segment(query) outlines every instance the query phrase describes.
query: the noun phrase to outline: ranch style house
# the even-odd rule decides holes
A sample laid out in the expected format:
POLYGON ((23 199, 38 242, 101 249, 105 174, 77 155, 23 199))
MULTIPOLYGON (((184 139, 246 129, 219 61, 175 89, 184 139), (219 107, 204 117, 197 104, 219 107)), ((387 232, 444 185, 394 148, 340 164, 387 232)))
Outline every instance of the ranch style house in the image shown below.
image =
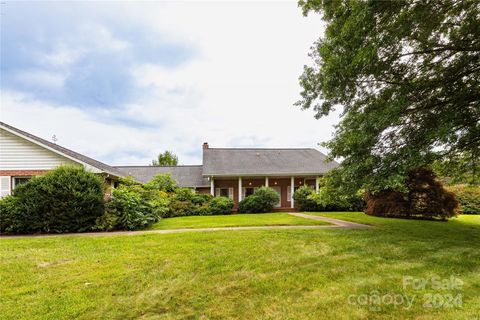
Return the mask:
POLYGON ((236 209, 241 200, 254 193, 257 188, 263 186, 271 187, 279 194, 280 200, 275 209, 279 211, 295 209, 295 205, 292 194, 298 188, 304 185, 319 190, 319 177, 339 165, 334 161, 328 161, 324 154, 314 148, 210 148, 208 143, 203 144, 203 160, 201 165, 187 165, 158 167, 154 166, 111 166, 68 149, 1 122, 0 123, 0 197, 10 194, 16 185, 23 183, 33 176, 42 174, 61 165, 82 165, 88 170, 105 177, 107 185, 105 196, 109 196, 111 188, 115 186, 119 178, 129 176, 141 183, 149 182, 155 175, 169 173, 179 186, 191 188, 200 193, 209 193, 215 196, 225 196, 234 200, 236 209))

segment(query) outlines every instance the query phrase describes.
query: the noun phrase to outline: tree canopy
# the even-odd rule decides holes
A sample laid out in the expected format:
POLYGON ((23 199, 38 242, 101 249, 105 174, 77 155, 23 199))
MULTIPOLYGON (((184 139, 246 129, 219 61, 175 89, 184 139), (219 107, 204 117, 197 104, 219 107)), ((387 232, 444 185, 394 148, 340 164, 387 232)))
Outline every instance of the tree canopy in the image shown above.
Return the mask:
POLYGON ((316 118, 326 116, 336 108, 343 108, 342 118, 338 125, 333 139, 325 144, 330 150, 332 158, 343 158, 342 167, 343 174, 350 181, 358 183, 353 187, 366 187, 372 190, 401 187, 409 170, 431 164, 438 159, 443 160, 456 157, 460 154, 478 155, 480 148, 480 2, 475 0, 395 1, 360 1, 302 0, 298 3, 306 16, 310 12, 319 13, 325 23, 325 33, 312 47, 310 55, 313 61, 311 65, 305 67, 300 79, 302 99, 296 103, 303 109, 314 109, 316 118))
POLYGON ((157 159, 152 160, 151 166, 177 166, 178 164, 178 156, 176 156, 173 152, 166 150, 168 151, 163 152, 158 155, 157 159))

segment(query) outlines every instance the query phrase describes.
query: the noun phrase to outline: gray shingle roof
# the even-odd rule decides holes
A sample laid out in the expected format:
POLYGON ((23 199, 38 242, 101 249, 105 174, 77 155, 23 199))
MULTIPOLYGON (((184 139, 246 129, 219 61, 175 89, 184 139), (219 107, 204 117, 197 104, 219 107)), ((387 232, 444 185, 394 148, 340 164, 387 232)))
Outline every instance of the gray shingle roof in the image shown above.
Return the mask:
POLYGON ((315 149, 310 148, 300 149, 252 149, 230 148, 209 148, 203 150, 203 176, 251 175, 273 175, 284 174, 313 175, 325 173, 339 165, 336 161, 326 161, 326 156, 322 153, 315 149))
POLYGON ((62 154, 89 165, 102 171, 115 176, 119 177, 123 176, 123 172, 120 171, 111 166, 78 153, 51 142, 43 139, 2 122, 0 122, 0 126, 8 131, 14 133, 32 140, 40 144, 48 147, 62 154))
POLYGON ((202 176, 202 165, 193 165, 191 166, 167 166, 163 167, 151 166, 116 166, 115 168, 121 170, 124 174, 132 177, 137 181, 146 183, 153 179, 154 176, 158 174, 170 173, 172 178, 176 180, 179 186, 184 187, 207 187, 211 185, 208 180, 202 176))

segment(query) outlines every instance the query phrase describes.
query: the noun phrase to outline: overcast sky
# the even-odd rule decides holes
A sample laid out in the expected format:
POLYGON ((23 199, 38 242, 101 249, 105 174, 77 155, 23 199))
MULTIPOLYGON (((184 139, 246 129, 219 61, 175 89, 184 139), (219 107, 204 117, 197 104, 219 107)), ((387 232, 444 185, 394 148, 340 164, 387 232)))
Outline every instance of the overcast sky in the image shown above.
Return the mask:
POLYGON ((201 164, 201 144, 207 140, 211 147, 317 147, 318 143, 330 139, 339 114, 320 120, 314 120, 312 111, 303 111, 292 104, 299 99, 300 87, 297 80, 305 64, 309 64, 308 49, 322 33, 322 24, 318 16, 303 17, 295 2, 251 2, 233 3, 201 2, 133 3, 93 2, 77 3, 55 2, 16 3, 8 1, 1 4, 1 117, 2 121, 49 140, 55 134, 60 145, 113 165, 147 165, 160 151, 171 150, 179 156, 181 164, 201 164))

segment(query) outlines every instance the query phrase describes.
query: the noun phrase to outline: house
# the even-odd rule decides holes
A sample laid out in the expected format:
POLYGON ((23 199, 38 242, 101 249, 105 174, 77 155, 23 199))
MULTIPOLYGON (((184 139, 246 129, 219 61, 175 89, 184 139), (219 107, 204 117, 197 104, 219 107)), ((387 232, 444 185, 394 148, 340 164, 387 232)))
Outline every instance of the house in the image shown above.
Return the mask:
POLYGON ((256 188, 263 186, 269 186, 279 194, 280 200, 276 207, 280 210, 290 210, 296 206, 291 194, 298 188, 305 185, 319 190, 319 177, 339 165, 335 162, 327 160, 326 156, 317 150, 310 148, 289 148, 277 149, 255 148, 210 148, 207 142, 203 144, 203 160, 201 165, 193 165, 166 167, 144 166, 111 166, 68 149, 1 122, 0 123, 0 197, 10 194, 16 186, 27 181, 33 176, 40 175, 61 165, 81 165, 90 171, 104 176, 108 185, 106 197, 119 178, 129 176, 142 184, 152 180, 155 175, 169 173, 179 186, 191 188, 200 193, 209 193, 215 196, 225 196, 234 200, 236 209, 241 200, 255 192, 256 188))
POLYGON ((1 122, 0 123, 0 198, 9 195, 16 186, 27 181, 33 176, 40 175, 61 165, 79 165, 84 166, 87 170, 104 176, 107 185, 106 192, 107 197, 111 188, 123 173, 117 169, 108 165, 33 135, 1 122))
POLYGON ((192 166, 159 167, 145 166, 120 166, 114 167, 141 182, 148 182, 158 173, 170 173, 180 186, 193 188, 200 193, 209 193, 215 196, 225 196, 234 200, 236 208, 241 200, 254 193, 255 189, 262 186, 268 186, 274 189, 280 196, 280 200, 276 207, 280 210, 290 210, 295 207, 291 192, 304 185, 319 190, 319 177, 339 165, 335 162, 327 160, 326 156, 317 150, 310 148, 259 149, 255 148, 210 148, 208 143, 203 143, 203 164, 192 166))

